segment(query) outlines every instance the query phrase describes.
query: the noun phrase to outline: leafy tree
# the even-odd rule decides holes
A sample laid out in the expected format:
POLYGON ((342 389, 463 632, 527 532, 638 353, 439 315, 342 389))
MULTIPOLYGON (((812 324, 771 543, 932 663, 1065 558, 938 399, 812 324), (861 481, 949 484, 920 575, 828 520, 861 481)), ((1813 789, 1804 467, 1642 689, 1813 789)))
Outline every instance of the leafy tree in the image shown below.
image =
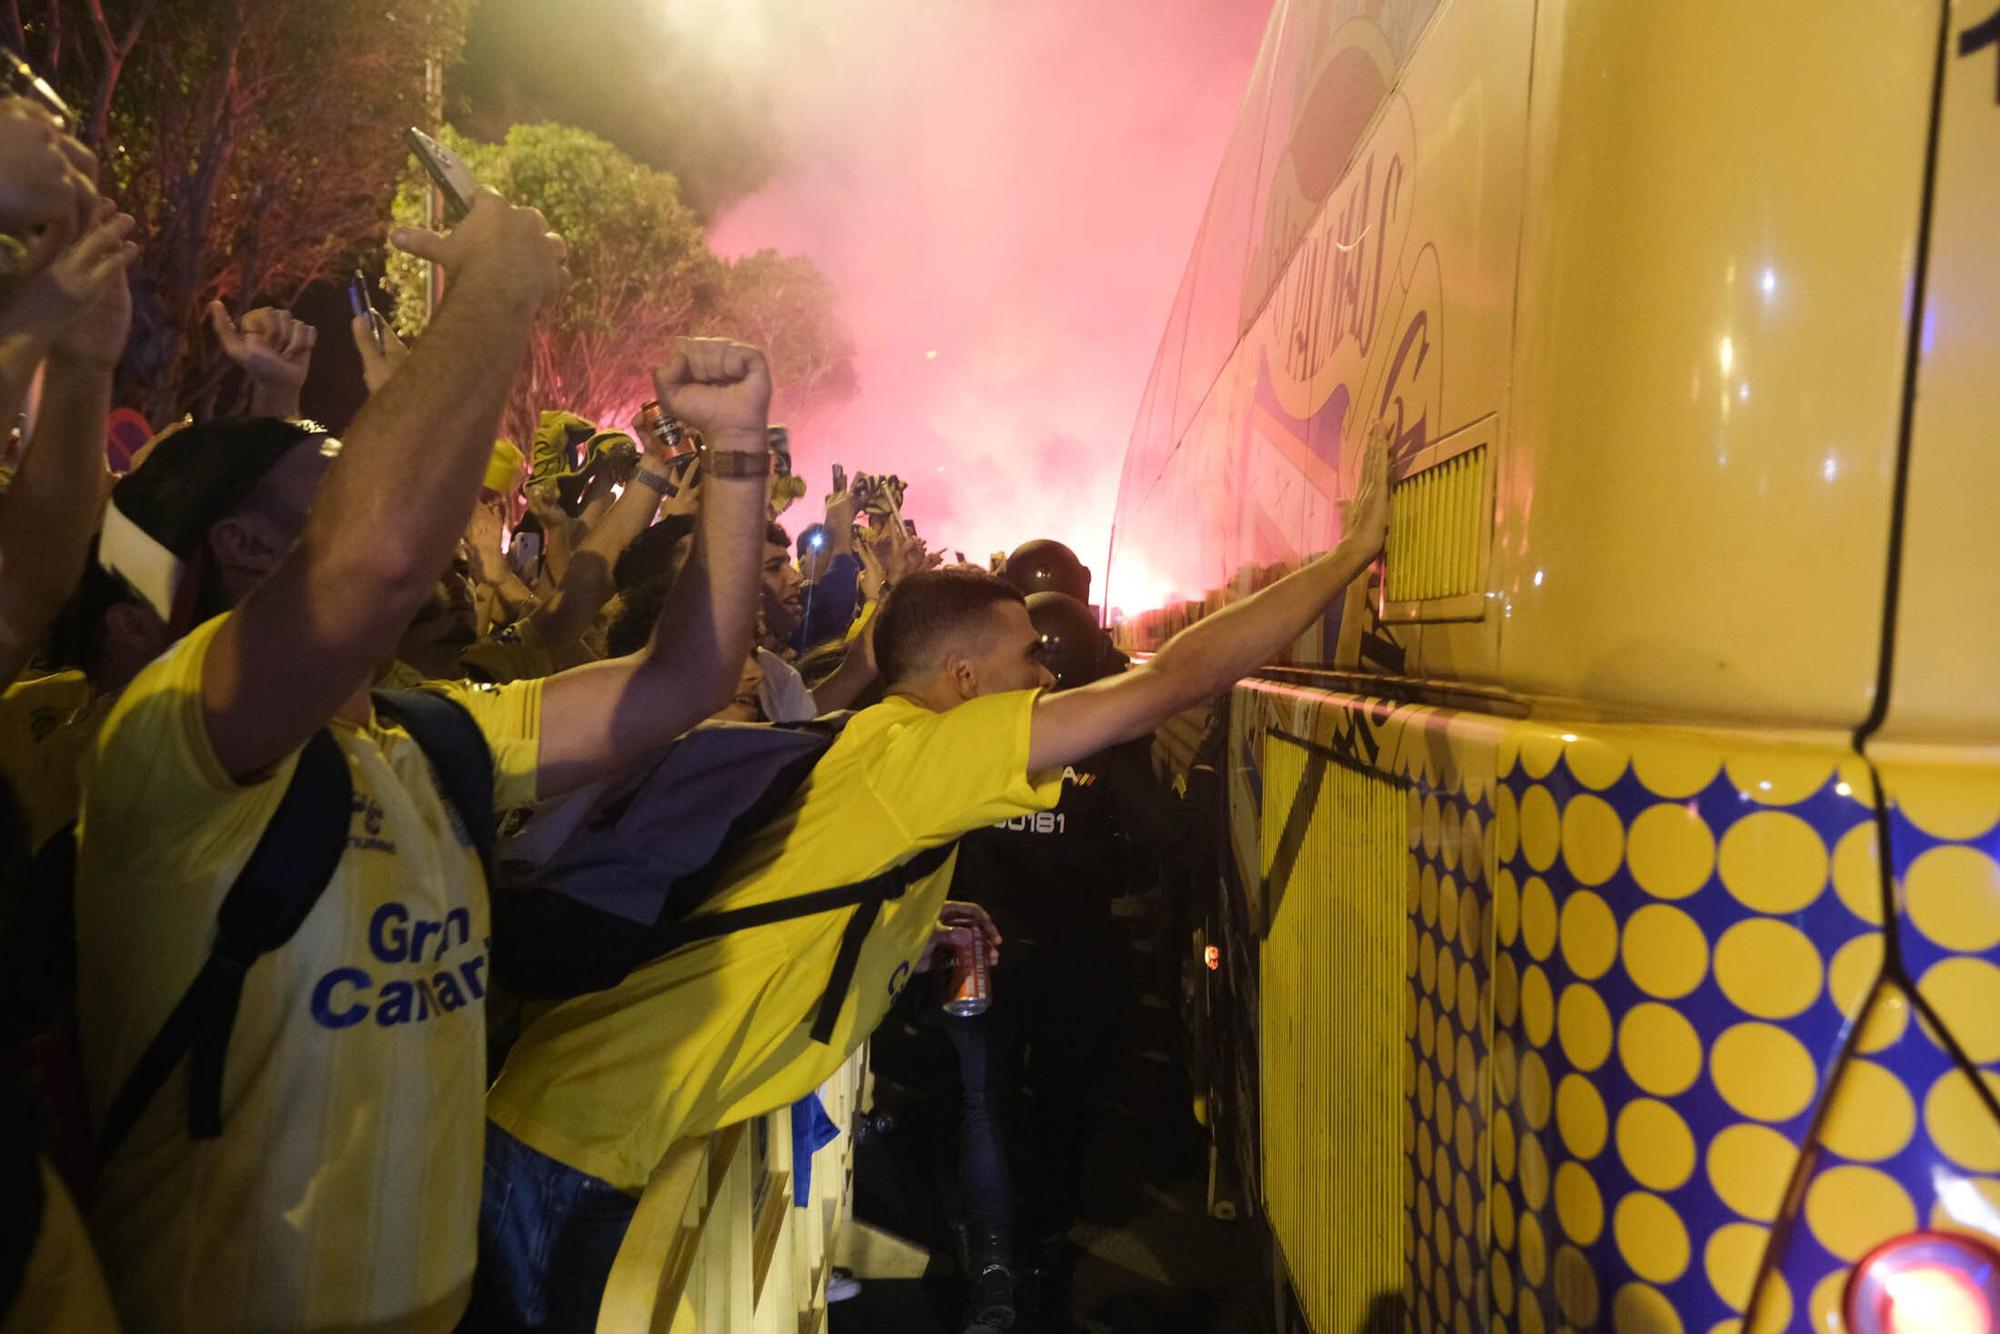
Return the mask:
POLYGON ((427 122, 426 72, 457 59, 472 0, 42 0, 10 0, 0 22, 75 105, 121 205, 139 217, 142 252, 134 278, 135 330, 121 374, 121 395, 159 422, 182 408, 210 405, 230 368, 202 325, 209 300, 292 302, 310 284, 338 274, 381 237, 402 162, 400 127, 427 122))
POLYGON ((763 347, 771 361, 779 395, 775 410, 781 415, 795 414, 817 405, 850 399, 857 390, 853 344, 837 312, 837 295, 832 284, 809 258, 782 255, 768 248, 729 264, 723 283, 722 306, 727 333, 763 347))
MULTIPOLYGON (((560 406, 608 425, 623 425, 652 393, 649 373, 674 335, 725 334, 760 343, 771 357, 780 413, 792 413, 854 392, 853 347, 835 312, 832 288, 809 260, 766 252, 732 265, 711 253, 698 218, 682 200, 675 176, 640 165, 608 143, 573 126, 541 124, 512 126, 501 143, 481 143, 447 130, 444 138, 479 179, 515 202, 538 207, 568 243, 571 287, 535 330, 527 367, 509 399, 502 430, 519 441, 530 437, 540 409, 560 406)), ((427 316, 426 265, 391 251, 386 280, 397 301, 396 327, 407 336, 418 332, 427 316)), ((397 221, 421 224, 427 204, 423 178, 412 171, 396 198, 397 221)))

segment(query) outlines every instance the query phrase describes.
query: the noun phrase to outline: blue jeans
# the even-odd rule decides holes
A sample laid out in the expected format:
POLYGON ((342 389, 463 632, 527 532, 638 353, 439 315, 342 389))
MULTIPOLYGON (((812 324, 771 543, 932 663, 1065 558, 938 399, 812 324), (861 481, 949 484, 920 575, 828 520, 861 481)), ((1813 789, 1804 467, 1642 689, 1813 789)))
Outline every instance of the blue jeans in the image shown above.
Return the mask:
POLYGON ((633 1196, 536 1151, 496 1125, 487 1122, 478 1263, 471 1307, 460 1329, 467 1331, 553 1331, 592 1334, 610 1270, 638 1204, 633 1196))
POLYGON ((945 1032, 957 1053, 961 1088, 958 1178, 962 1215, 975 1265, 992 1262, 1011 1264, 1011 1242, 1014 1225, 1014 1200, 1005 1147, 1005 1092, 1012 1080, 1016 1053, 1010 1016, 998 1006, 976 1016, 951 1016, 934 1006, 925 1018, 945 1032))

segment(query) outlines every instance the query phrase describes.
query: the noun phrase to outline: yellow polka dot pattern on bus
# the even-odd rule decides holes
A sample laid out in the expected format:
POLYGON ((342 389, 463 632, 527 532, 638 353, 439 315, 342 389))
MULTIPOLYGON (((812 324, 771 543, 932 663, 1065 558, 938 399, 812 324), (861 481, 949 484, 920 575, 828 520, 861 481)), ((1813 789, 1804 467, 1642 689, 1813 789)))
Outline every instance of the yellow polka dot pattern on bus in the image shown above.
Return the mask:
MULTIPOLYGON (((1829 963, 1829 987, 1840 1010, 1857 1021, 1857 1051, 1833 1074, 1817 1139, 1820 1147, 1802 1191, 1802 1222, 1775 1263, 1776 1278, 1813 1312, 1836 1309, 1846 1268, 1886 1239, 1919 1228, 1960 1229, 2000 1240, 2000 1092, 2000 821, 2000 776, 1888 763, 1882 767, 1893 874, 1899 886, 1900 957, 1905 973, 1958 1049, 1955 1054, 1928 1020, 1911 1021, 1915 1000, 1894 982, 1874 986, 1882 955, 1879 933, 1871 932, 1848 947, 1863 957, 1829 963), (1993 1097, 1985 1100, 1959 1057, 1971 1063, 1993 1097)), ((1884 920, 1880 895, 1870 904, 1850 886, 1839 891, 1847 909, 1872 926, 1884 920)), ((1879 857, 1878 832, 1872 823, 1844 836, 1852 859, 1879 857)), ((1833 862, 1837 889, 1842 870, 1838 847, 1833 862)))
MULTIPOLYGON (((1653 756, 1637 728, 1586 736, 1523 723, 1502 742, 1493 801, 1496 1000, 1510 977, 1520 980, 1493 1015, 1496 1052, 1512 1041, 1537 1075, 1494 1091, 1493 1123, 1514 1126, 1517 1140, 1492 1160, 1492 1214, 1513 1218, 1512 1239, 1494 1232, 1494 1311, 1505 1289, 1506 1327, 1708 1328, 1745 1319, 1756 1286, 1755 1327, 1776 1330, 1837 1290, 1848 1266, 1877 1243, 1922 1224, 1977 1226, 1980 1208, 1952 1204, 1952 1192, 1980 1202, 2000 1164, 2000 1133, 1966 1075, 1908 1014, 1908 997, 1873 994, 1882 959, 1882 896, 1869 771, 1850 757, 1796 747, 1728 752, 1676 738, 1670 756, 1653 756), (1766 1253, 1815 1115, 1820 1147, 1782 1254, 1766 1253), (1827 1082, 1850 1020, 1858 1024, 1855 1055, 1827 1082), (1566 1270, 1545 1260, 1566 1244, 1588 1263, 1566 1270), (1554 1087, 1554 1117, 1544 1117, 1543 1087, 1554 1087)), ((1908 845, 1907 920, 1904 954, 1923 991, 1978 1062, 2000 1060, 2000 958, 2000 791, 1983 826, 1957 807, 1960 841, 1914 837, 1919 825, 1892 811, 1898 855, 1908 845)))
POLYGON ((1411 1329, 1826 1329, 1854 1259, 1897 1233, 1922 1226, 2000 1231, 2000 1119, 1957 1056, 1970 1060, 2000 1100, 2000 777, 1883 765, 1890 859, 1901 895, 1884 894, 1872 769, 1839 749, 1628 726, 1558 727, 1260 685, 1237 696, 1284 693, 1286 726, 1404 787, 1410 848, 1405 881, 1409 1074, 1403 1140, 1408 1173, 1405 1310, 1411 1329), (1902 964, 1922 1001, 1956 1039, 1955 1055, 1911 996, 1884 979, 1885 905, 1895 904, 1902 964))
POLYGON ((1417 890, 1410 920, 1416 947, 1409 1003, 1418 1016, 1414 1048, 1415 1087, 1407 1105, 1406 1142, 1412 1144, 1407 1200, 1413 1244, 1403 1300, 1418 1328, 1473 1329, 1484 1325, 1486 1302, 1496 1296, 1488 1271, 1486 1160, 1511 1148, 1511 1127, 1488 1127, 1489 1083, 1517 1079, 1509 1053, 1489 1054, 1488 1017, 1492 1004, 1488 950, 1496 909, 1488 889, 1490 806, 1480 798, 1487 784, 1462 779, 1466 756, 1478 753, 1449 731, 1449 714, 1412 709, 1385 758, 1406 787, 1411 876, 1417 890))

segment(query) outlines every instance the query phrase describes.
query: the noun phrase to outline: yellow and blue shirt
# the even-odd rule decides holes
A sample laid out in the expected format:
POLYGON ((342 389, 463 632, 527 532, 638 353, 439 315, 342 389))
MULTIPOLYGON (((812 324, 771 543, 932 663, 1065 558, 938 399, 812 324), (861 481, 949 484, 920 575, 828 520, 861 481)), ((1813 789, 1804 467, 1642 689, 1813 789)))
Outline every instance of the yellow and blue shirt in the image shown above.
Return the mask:
MULTIPOLYGON (((866 941, 830 1044, 814 1043, 809 1028, 834 964, 850 909, 759 926, 687 946, 634 972, 616 987, 561 1003, 528 1025, 487 1100, 493 1121, 536 1150, 623 1189, 641 1189, 674 1141, 786 1105, 816 1089, 879 1024, 930 939, 952 878, 954 857, 887 905, 866 941)), ((899 697, 856 714, 776 821, 752 837, 727 871, 707 911, 733 910, 866 880, 974 829, 1056 804, 1061 778, 1032 782, 1028 770, 1030 723, 1037 691, 979 697, 941 714, 899 697)))
MULTIPOLYGON (((464 1310, 473 1269, 481 1182, 488 898, 476 855, 414 740, 378 719, 365 728, 332 724, 354 781, 348 851, 293 939, 249 969, 225 1064, 222 1137, 198 1142, 187 1136, 188 1072, 184 1061, 104 1168, 91 1222, 114 1298, 128 1324, 153 1330, 450 1330, 464 1310)), ((100 1118, 206 960, 219 907, 286 790, 296 755, 253 783, 235 783, 214 756, 200 699, 201 668, 223 618, 204 624, 139 675, 119 699, 85 765, 77 896, 82 1040, 90 1098, 100 1118)), ((438 686, 469 711, 489 741, 499 809, 532 802, 539 744, 539 682, 498 687, 438 686)))
POLYGON ((79 807, 78 772, 81 759, 88 751, 109 705, 81 672, 68 671, 18 682, 0 694, 0 778, 10 784, 26 816, 31 850, 76 820, 79 807))

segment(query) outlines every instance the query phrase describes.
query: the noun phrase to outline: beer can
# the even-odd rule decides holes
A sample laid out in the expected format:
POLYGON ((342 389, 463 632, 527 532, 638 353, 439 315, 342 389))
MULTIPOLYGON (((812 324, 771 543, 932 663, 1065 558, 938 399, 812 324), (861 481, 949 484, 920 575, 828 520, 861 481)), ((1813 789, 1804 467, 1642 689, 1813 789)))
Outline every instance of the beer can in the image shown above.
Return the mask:
POLYGON ((947 1013, 960 1017, 968 1017, 983 1013, 989 1008, 991 1000, 991 982, 986 940, 979 931, 966 929, 954 931, 954 968, 943 1007, 947 1013))
POLYGON ((691 451, 686 442, 686 431, 682 423, 668 415, 658 400, 645 402, 635 416, 634 425, 640 430, 653 436, 672 457, 691 451))

